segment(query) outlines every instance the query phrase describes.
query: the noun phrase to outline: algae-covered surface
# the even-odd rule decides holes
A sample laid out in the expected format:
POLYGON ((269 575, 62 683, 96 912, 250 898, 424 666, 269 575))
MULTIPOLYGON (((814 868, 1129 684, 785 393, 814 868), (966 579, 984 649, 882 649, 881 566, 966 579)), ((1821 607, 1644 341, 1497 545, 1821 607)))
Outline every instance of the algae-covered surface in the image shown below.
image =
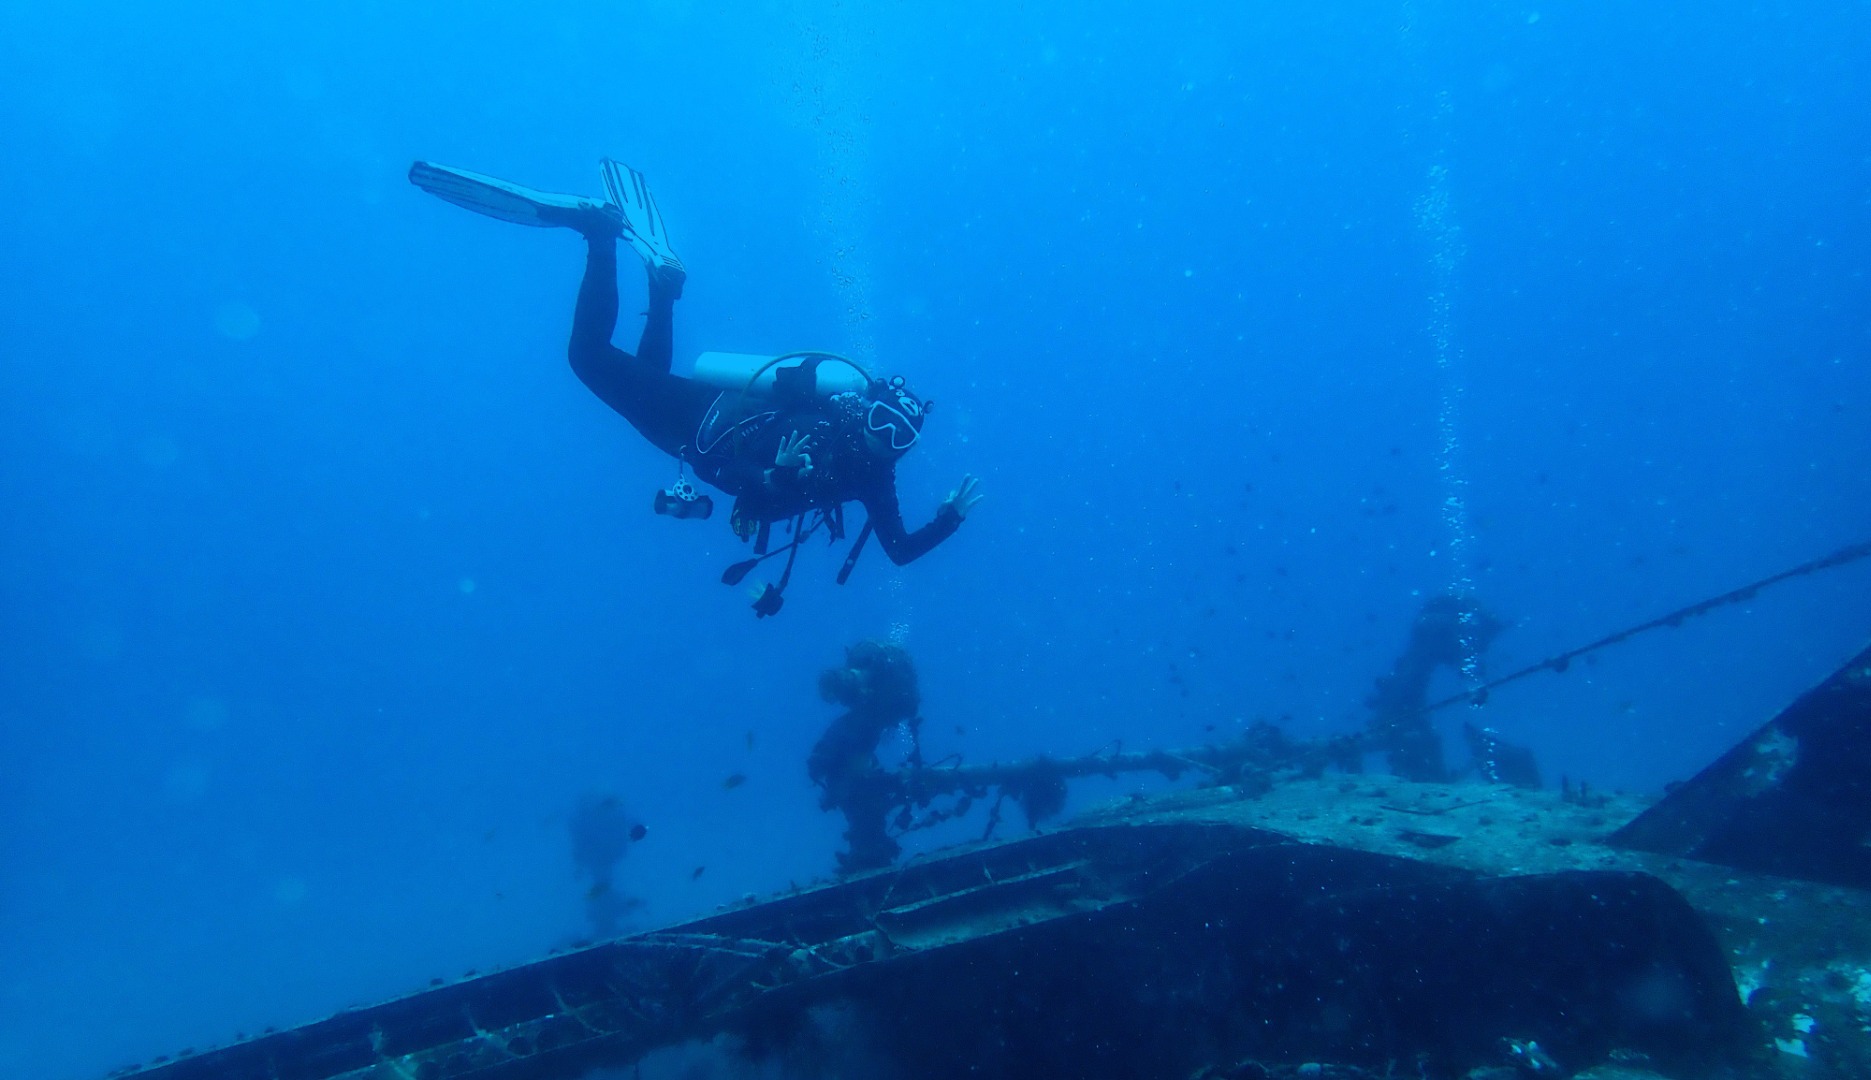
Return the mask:
POLYGON ((1278 832, 1302 841, 1348 847, 1499 876, 1582 870, 1619 870, 1651 873, 1671 885, 1706 919, 1730 961, 1738 992, 1759 1024, 1757 1069, 1764 1075, 1798 1077, 1871 1077, 1871 896, 1862 891, 1747 872, 1708 863, 1612 848, 1603 840, 1653 801, 1624 793, 1530 791, 1499 785, 1414 783, 1388 776, 1355 775, 1287 779, 1258 794, 1223 786, 1118 802, 1092 811, 1075 824, 1144 823, 1173 820, 1223 823, 1278 832))

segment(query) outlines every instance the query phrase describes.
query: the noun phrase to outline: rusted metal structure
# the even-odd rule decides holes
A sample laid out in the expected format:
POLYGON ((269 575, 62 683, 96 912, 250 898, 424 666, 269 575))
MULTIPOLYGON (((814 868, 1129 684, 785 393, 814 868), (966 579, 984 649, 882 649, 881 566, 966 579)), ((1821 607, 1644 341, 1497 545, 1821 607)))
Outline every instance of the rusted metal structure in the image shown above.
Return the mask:
POLYGON ((1591 1066, 1633 1076, 1871 1076, 1871 915, 1863 840, 1871 820, 1871 648, 1656 806, 1635 798, 1292 769, 1273 775, 1223 766, 1260 760, 1257 751, 1220 749, 1200 767, 1210 785, 1107 807, 1045 834, 947 851, 653 932, 633 935, 132 1072, 140 1080, 568 1080, 605 1067, 627 1067, 657 1048, 715 1039, 753 1060, 780 1059, 801 1075, 1229 1077, 1307 1075, 1566 1075, 1591 1066))

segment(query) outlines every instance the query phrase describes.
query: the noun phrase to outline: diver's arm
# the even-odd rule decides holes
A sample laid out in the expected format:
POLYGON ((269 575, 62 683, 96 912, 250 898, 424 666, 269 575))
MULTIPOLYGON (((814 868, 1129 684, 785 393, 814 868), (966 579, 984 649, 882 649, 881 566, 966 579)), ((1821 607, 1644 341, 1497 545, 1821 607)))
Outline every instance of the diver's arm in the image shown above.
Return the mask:
POLYGON ((710 483, 729 494, 748 497, 761 505, 789 494, 795 487, 788 474, 760 461, 737 457, 718 467, 710 483))
POLYGON ((901 566, 916 560, 955 533, 962 520, 962 515, 952 503, 946 502, 938 509, 934 520, 913 532, 906 532, 893 479, 887 479, 860 499, 867 512, 869 523, 886 554, 894 564, 901 566))
POLYGON ((758 438, 750 439, 745 446, 730 444, 725 461, 716 467, 710 482, 724 492, 753 499, 751 506, 782 507, 793 505, 803 498, 803 479, 812 469, 809 454, 801 452, 796 431, 782 437, 779 450, 769 457, 768 450, 773 444, 758 438))

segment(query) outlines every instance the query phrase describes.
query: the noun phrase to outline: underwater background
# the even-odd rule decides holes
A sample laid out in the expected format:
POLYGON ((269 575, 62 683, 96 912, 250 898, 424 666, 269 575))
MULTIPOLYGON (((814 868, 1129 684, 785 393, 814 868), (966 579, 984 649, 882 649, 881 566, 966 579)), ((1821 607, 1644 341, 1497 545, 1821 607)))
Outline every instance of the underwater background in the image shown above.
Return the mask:
MULTIPOLYGON (((806 3, 126 4, 0 6, 0 501, 0 752, 0 1074, 73 1079, 530 958, 589 933, 566 826, 580 795, 614 793, 646 830, 617 874, 645 928, 831 872, 841 821, 819 812, 802 763, 830 715, 815 678, 866 637, 905 644, 922 674, 925 752, 972 761, 1195 743, 1271 718, 1301 736, 1353 730, 1425 598, 1464 587, 1510 626, 1484 660, 1496 674, 1871 536, 1871 8, 1861 3, 806 3), (901 570, 871 550, 847 586, 832 584, 843 548, 809 550, 777 619, 757 620, 719 572, 744 554, 724 525, 650 515, 674 468, 570 375, 564 349, 584 249, 575 234, 504 226, 428 198, 403 179, 417 157, 589 195, 606 154, 648 174, 691 278, 677 313, 677 353, 834 349, 902 374, 937 403, 921 445, 898 469, 906 519, 917 526, 969 471, 989 496, 951 542, 901 570)), ((1689 775, 1863 645, 1871 628, 1871 568, 1861 563, 1795 582, 1497 693, 1476 716, 1538 753, 1545 775, 1646 792, 1689 775)), ((1074 786, 1073 808, 1161 784, 1131 779, 1074 786)), ((618 344, 634 347, 642 285, 627 271, 618 344)), ((982 811, 919 844, 979 836, 982 811)))

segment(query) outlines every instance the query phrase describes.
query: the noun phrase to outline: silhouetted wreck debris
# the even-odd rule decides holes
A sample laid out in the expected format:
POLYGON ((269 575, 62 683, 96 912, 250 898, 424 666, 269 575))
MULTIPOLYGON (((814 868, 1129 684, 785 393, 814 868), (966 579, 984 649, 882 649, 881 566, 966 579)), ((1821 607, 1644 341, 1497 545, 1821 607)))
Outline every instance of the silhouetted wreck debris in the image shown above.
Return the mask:
POLYGON ((1436 670, 1446 667, 1459 672, 1474 668, 1505 624, 1467 598, 1446 594, 1427 598, 1415 616, 1406 645, 1387 674, 1379 678, 1365 703, 1372 711, 1366 739, 1371 749, 1384 752, 1392 773, 1411 780, 1448 782, 1457 776, 1446 764, 1440 738, 1431 723, 1428 690, 1436 670))
POLYGON ((810 754, 807 773, 821 791, 821 807, 844 814, 846 848, 836 856, 842 872, 862 871, 890 865, 902 850, 895 836, 959 817, 994 792, 987 833, 999 825, 1002 802, 1011 798, 1032 828, 1058 814, 1065 805, 1066 779, 1152 771, 1175 781, 1190 772, 1204 773, 1206 783, 1246 787, 1271 784, 1281 772, 1315 778, 1329 768, 1361 773, 1366 755, 1382 754, 1394 774, 1410 780, 1448 783, 1466 774, 1527 789, 1541 786, 1532 750, 1511 743, 1491 728, 1462 725, 1471 760, 1463 770, 1447 766, 1427 693, 1433 677, 1443 667, 1469 678, 1504 624, 1468 598, 1438 594, 1421 604, 1402 652, 1365 701, 1371 712, 1363 731, 1325 739, 1294 741, 1272 723, 1254 722, 1232 743, 1140 752, 1103 751, 1072 758, 1042 758, 1013 763, 924 765, 920 740, 920 698, 914 666, 900 646, 863 641, 847 649, 844 665, 820 673, 820 692, 824 700, 844 706, 810 754), (885 770, 875 750, 886 732, 900 727, 910 735, 913 747, 903 768, 885 770), (954 796, 954 805, 932 809, 933 802, 954 796))
POLYGON ((1871 651, 1870 647, 1664 799, 1612 835, 1610 843, 1634 849, 1678 855, 1762 872, 1871 889, 1871 710, 1871 651))

